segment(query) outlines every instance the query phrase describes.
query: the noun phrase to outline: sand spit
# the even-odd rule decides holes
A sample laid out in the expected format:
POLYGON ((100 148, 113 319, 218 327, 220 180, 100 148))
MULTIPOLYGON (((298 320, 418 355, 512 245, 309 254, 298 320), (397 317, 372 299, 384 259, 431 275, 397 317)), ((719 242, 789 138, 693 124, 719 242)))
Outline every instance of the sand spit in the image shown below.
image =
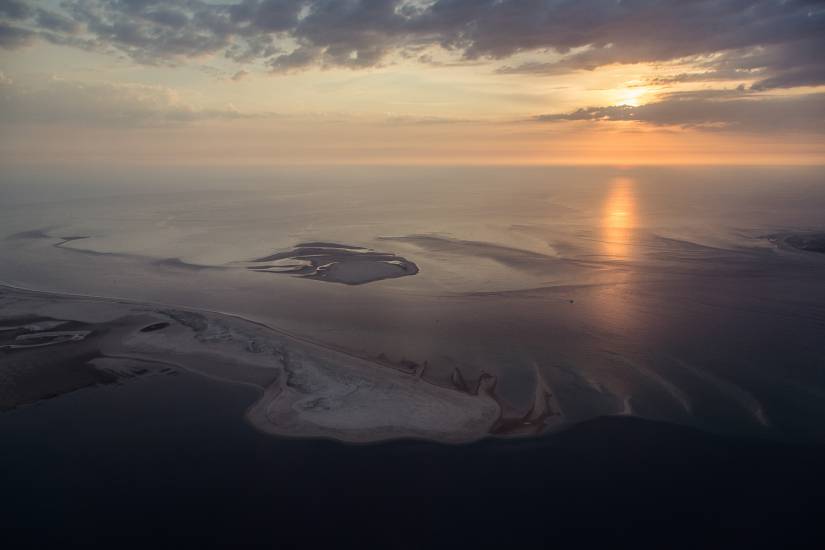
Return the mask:
POLYGON ((258 272, 296 275, 305 278, 354 285, 358 285, 385 279, 414 275, 419 272, 416 264, 404 258, 391 253, 380 252, 356 246, 322 242, 299 243, 292 251, 277 252, 271 255, 256 259, 246 264, 247 269, 258 272))
POLYGON ((226 269, 226 266, 194 264, 186 262, 179 258, 150 258, 136 254, 93 250, 89 248, 66 246, 74 242, 93 238, 87 235, 77 236, 59 236, 50 234, 55 228, 45 228, 41 229, 21 232, 4 237, 6 241, 52 241, 50 246, 73 253, 95 256, 104 256, 126 258, 149 259, 155 266, 163 268, 196 271, 210 269, 226 269))
POLYGON ((405 243, 413 245, 421 249, 436 253, 476 257, 489 259, 512 268, 527 271, 536 271, 543 272, 550 268, 563 264, 568 261, 553 254, 544 254, 527 250, 481 241, 462 240, 440 235, 425 235, 387 236, 378 238, 383 241, 405 243))
POLYGON ((288 437, 321 437, 356 443, 365 443, 401 438, 417 438, 449 443, 469 442, 491 435, 533 434, 562 419, 543 380, 538 379, 535 405, 523 418, 502 419, 502 407, 495 395, 495 377, 483 374, 479 380, 465 380, 458 370, 453 377, 454 387, 443 387, 424 379, 423 369, 395 368, 385 361, 355 356, 240 317, 219 313, 90 297, 58 295, 0 286, 0 327, 18 327, 0 332, 4 341, 16 341, 18 336, 60 327, 61 332, 84 333, 83 339, 63 339, 43 348, 7 348, 0 351, 0 376, 3 408, 7 409, 88 386, 121 381, 135 375, 182 368, 223 381, 255 385, 263 394, 248 410, 247 420, 261 432, 288 437))
POLYGON ((267 256, 248 261, 237 261, 219 265, 206 265, 191 263, 179 258, 151 258, 135 254, 94 250, 89 248, 66 246, 74 242, 92 238, 88 236, 61 236, 51 235, 52 227, 18 233, 5 237, 5 241, 51 241, 51 246, 74 253, 98 256, 108 256, 149 260, 154 266, 166 269, 191 271, 237 269, 245 269, 255 272, 275 274, 287 274, 303 278, 352 285, 360 285, 382 280, 415 275, 420 271, 415 263, 393 253, 381 252, 358 246, 326 242, 308 242, 297 244, 292 250, 277 252, 267 256))

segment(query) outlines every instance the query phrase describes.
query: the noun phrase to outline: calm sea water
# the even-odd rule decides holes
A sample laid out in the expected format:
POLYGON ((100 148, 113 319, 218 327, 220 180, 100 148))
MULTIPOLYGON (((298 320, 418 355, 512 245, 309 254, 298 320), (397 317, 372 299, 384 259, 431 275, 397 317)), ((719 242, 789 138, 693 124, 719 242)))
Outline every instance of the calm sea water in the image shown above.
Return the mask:
POLYGON ((525 411, 532 399, 538 371, 552 388, 567 419, 575 422, 620 413, 692 425, 709 431, 819 441, 825 438, 825 255, 780 249, 767 237, 787 231, 825 230, 825 184, 821 168, 403 168, 395 167, 274 170, 113 170, 102 173, 48 171, 9 173, 0 189, 0 280, 30 288, 150 301, 231 312, 365 355, 428 362, 427 378, 444 383, 456 367, 470 380, 484 372, 497 375, 499 395, 516 411, 525 411), (418 275, 354 286, 249 271, 234 265, 306 241, 335 242, 393 252, 418 264, 418 275), (55 247, 64 237, 84 237, 55 247))

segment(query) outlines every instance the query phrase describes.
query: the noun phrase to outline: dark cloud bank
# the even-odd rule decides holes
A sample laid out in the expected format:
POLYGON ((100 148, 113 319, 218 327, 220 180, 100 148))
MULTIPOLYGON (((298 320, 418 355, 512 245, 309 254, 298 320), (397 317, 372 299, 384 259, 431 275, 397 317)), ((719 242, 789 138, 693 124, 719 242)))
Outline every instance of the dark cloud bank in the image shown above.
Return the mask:
POLYGON ((121 51, 141 62, 152 63, 219 52, 239 61, 263 60, 274 69, 285 70, 317 65, 364 67, 378 65, 392 52, 436 45, 458 52, 467 59, 504 59, 518 52, 549 49, 566 55, 561 61, 550 63, 535 62, 500 68, 501 72, 550 74, 598 67, 606 64, 661 61, 719 53, 719 57, 706 61, 709 80, 719 72, 747 74, 759 78, 755 86, 761 89, 825 83, 825 71, 819 55, 825 48, 825 2, 813 0, 435 0, 243 0, 236 2, 207 2, 200 0, 64 0, 47 9, 34 2, 0 0, 0 46, 13 49, 36 39, 89 48, 121 51))
POLYGON ((794 97, 764 98, 758 92, 825 84, 825 3, 821 0, 250 0, 231 2, 192 0, 64 0, 51 3, 16 0, 0 0, 0 48, 15 49, 38 40, 88 49, 124 54, 141 63, 173 63, 206 54, 223 55, 240 63, 258 61, 279 72, 316 66, 361 68, 381 65, 392 52, 425 58, 421 48, 438 45, 468 60, 499 60, 499 73, 549 75, 597 68, 608 64, 689 60, 699 71, 660 79, 656 83, 740 80, 749 84, 732 97, 671 95, 643 107, 594 107, 569 113, 539 116, 536 120, 633 120, 651 123, 753 129, 821 129, 824 109, 821 94, 794 97), (516 53, 544 51, 563 54, 559 61, 512 64, 506 60, 516 53))

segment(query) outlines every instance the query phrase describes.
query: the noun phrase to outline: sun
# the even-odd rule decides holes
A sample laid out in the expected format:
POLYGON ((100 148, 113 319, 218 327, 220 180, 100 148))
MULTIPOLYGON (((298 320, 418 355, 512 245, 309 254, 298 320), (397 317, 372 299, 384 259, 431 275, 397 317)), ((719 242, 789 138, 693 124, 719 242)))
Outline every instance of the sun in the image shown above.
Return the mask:
POLYGON ((649 93, 648 89, 642 86, 629 86, 616 90, 614 95, 615 99, 613 102, 616 105, 623 105, 636 107, 643 103, 642 99, 649 93))

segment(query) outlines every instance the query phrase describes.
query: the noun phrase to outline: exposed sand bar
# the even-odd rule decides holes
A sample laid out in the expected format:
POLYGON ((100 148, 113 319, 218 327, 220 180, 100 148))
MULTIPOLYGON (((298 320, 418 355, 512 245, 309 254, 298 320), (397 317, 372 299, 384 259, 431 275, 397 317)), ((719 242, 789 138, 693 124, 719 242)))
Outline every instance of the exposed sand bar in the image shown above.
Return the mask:
MULTIPOLYGON (((256 322, 223 313, 86 296, 59 295, 0 285, 0 325, 9 330, 0 331, 6 348, 0 354, 0 378, 3 382, 4 408, 12 408, 45 397, 117 378, 123 373, 107 370, 104 377, 95 375, 102 366, 130 360, 145 365, 175 366, 225 381, 255 385, 262 390, 262 397, 248 409, 247 420, 261 432, 290 437, 326 437, 348 442, 364 443, 399 438, 418 438, 451 443, 468 442, 502 431, 502 407, 494 395, 495 378, 487 377, 455 387, 443 387, 425 380, 420 369, 398 368, 333 349, 256 322), (85 335, 81 338, 53 339, 54 331, 43 336, 44 343, 54 339, 53 345, 32 349, 9 342, 41 342, 37 328, 51 328, 58 322, 85 335), (52 387, 61 362, 75 366, 63 371, 60 387, 52 387), (35 375, 42 369, 42 380, 35 375)), ((539 416, 534 409, 529 420, 533 426, 560 419, 543 405, 539 416)), ((519 424, 518 419, 506 419, 506 424, 519 424)))
POLYGON ((391 253, 379 252, 361 247, 334 243, 311 242, 298 244, 293 251, 279 252, 247 262, 247 268, 256 272, 269 273, 287 273, 305 278, 351 285, 359 285, 381 280, 414 275, 419 272, 416 264, 404 258, 391 253))

